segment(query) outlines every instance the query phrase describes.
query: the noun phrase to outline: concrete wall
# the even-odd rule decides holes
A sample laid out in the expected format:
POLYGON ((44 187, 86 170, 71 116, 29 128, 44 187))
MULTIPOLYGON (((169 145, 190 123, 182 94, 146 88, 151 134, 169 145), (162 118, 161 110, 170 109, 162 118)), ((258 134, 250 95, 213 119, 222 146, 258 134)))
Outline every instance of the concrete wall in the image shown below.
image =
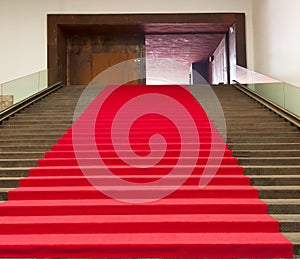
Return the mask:
POLYGON ((256 71, 286 82, 300 86, 300 31, 299 27, 300 21, 300 0, 253 0, 253 50, 254 70, 256 71))
POLYGON ((252 68, 252 8, 251 4, 252 0, 166 0, 107 0, 9 0, 0 0, 0 83, 20 77, 47 68, 47 36, 46 17, 47 13, 151 13, 183 13, 226 12, 241 12, 246 13, 247 33, 247 52, 248 66, 252 68))

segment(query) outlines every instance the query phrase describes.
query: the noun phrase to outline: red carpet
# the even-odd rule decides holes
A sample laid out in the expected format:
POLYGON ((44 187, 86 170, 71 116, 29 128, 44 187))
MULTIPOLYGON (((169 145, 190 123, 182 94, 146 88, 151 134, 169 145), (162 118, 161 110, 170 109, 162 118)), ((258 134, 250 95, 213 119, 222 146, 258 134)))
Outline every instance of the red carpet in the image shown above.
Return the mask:
POLYGON ((23 257, 35 258, 39 257, 74 258, 152 258, 293 258, 293 245, 279 231, 279 223, 269 215, 267 205, 258 198, 258 191, 250 185, 250 181, 215 128, 211 124, 204 111, 189 92, 178 86, 123 86, 118 88, 107 87, 88 107, 73 126, 38 163, 38 167, 30 169, 30 177, 21 179, 20 187, 9 192, 9 200, 0 205, 0 258, 23 257), (178 108, 181 104, 188 112, 194 123, 178 108), (140 107, 149 105, 150 109, 147 113, 140 107), (163 102, 166 95, 177 102, 167 100, 163 102), (110 95, 105 100, 105 93, 110 95), (129 106, 124 105, 133 100, 129 106))

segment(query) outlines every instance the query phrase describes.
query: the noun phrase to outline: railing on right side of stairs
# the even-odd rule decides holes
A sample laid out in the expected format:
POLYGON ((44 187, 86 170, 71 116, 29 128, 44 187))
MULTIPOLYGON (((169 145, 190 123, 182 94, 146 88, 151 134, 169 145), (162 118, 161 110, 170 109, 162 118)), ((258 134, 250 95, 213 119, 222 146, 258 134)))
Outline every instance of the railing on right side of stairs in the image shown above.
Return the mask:
POLYGON ((4 120, 42 98, 55 91, 62 86, 62 71, 61 67, 56 67, 34 73, 0 84, 0 124, 4 120))
POLYGON ((237 88, 258 101, 283 117, 300 128, 300 87, 277 80, 272 78, 250 70, 239 66, 231 67, 231 79, 237 88))

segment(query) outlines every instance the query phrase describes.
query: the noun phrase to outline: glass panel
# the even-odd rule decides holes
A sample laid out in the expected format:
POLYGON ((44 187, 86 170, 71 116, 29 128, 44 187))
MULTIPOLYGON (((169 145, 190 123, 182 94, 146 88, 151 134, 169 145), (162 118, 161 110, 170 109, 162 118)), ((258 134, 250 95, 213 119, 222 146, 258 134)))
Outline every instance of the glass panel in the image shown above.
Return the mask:
POLYGON ((61 81, 62 77, 61 68, 53 68, 50 70, 45 70, 25 76, 8 82, 4 83, 0 85, 0 112, 11 106, 39 92, 52 85, 61 81), (52 76, 51 81, 47 78, 50 71, 52 76))
POLYGON ((237 82, 244 85, 258 94, 263 97, 280 106, 290 112, 300 117, 300 87, 285 83, 261 74, 255 72, 239 66, 233 66, 231 69, 231 78, 233 82, 237 82))
POLYGON ((19 78, 3 84, 2 96, 12 96, 13 100, 13 104, 15 104, 20 101, 34 94, 38 91, 39 79, 39 73, 35 73, 21 78, 19 78))
POLYGON ((283 108, 285 108, 284 89, 284 87, 282 83, 255 83, 257 84, 253 84, 253 86, 254 87, 250 88, 260 95, 265 98, 282 107, 283 108))
MULTIPOLYGON (((46 70, 44 70, 40 72, 39 79, 39 89, 38 89, 39 91, 43 90, 48 87, 48 71, 46 70)), ((59 81, 58 79, 57 83, 59 81)))
POLYGON ((285 108, 296 115, 300 117, 300 89, 299 87, 284 83, 285 99, 285 108))

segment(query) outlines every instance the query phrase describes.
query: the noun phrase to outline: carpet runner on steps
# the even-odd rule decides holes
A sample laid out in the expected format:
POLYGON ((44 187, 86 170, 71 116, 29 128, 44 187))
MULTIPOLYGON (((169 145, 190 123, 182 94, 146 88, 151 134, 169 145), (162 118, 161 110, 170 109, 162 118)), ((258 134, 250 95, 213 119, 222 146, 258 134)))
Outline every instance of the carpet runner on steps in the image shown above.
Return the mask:
MULTIPOLYGON (((104 90, 88 107, 71 128, 38 163, 38 167, 30 169, 30 176, 20 180, 20 187, 9 192, 8 201, 0 205, 0 258, 16 257, 101 258, 152 258, 293 258, 293 246, 279 231, 279 223, 269 215, 267 205, 258 198, 258 191, 253 187, 222 138, 207 117, 204 111, 190 93, 180 86, 121 86, 104 90), (187 118, 176 111, 176 107, 164 107, 169 116, 162 116, 155 108, 132 123, 132 115, 141 109, 136 102, 131 114, 120 119, 114 132, 115 115, 122 109, 123 105, 139 96, 150 94, 168 96, 176 100, 186 108, 191 115, 197 130, 196 135, 187 118), (168 117, 180 119, 182 129, 168 117), (165 142, 158 138, 151 138, 155 133, 164 136, 165 142), (109 98, 103 99, 104 93, 110 93, 109 98), (195 138, 199 137, 199 143, 195 143, 195 138), (221 157, 211 156, 221 154, 221 157)), ((154 102, 152 106, 165 106, 161 103, 154 102)))

